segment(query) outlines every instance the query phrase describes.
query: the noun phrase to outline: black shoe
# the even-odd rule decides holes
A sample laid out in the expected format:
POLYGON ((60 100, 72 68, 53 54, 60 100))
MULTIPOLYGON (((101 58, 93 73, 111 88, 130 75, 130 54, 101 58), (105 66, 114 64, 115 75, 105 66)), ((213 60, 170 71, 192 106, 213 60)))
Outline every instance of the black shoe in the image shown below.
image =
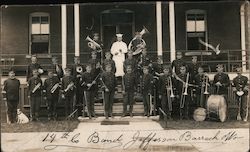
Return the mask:
POLYGON ((133 115, 134 114, 130 113, 130 117, 133 117, 133 115))

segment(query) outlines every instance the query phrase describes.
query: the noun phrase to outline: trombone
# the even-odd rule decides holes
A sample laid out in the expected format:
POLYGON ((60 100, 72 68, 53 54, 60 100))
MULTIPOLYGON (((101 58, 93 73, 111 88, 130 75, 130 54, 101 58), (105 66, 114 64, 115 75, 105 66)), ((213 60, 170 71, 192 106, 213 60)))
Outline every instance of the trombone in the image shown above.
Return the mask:
POLYGON ((189 77, 189 73, 187 73, 186 79, 186 83, 185 81, 183 85, 182 92, 184 94, 181 95, 180 108, 184 108, 185 100, 186 98, 184 97, 188 95, 187 90, 188 92, 188 85, 189 77), (184 89, 184 93, 183 91, 184 89))
POLYGON ((175 97, 173 91, 172 79, 171 76, 170 76, 167 83, 166 88, 166 92, 168 99, 168 105, 169 111, 172 111, 172 98, 174 98, 175 97))
POLYGON ((208 76, 204 75, 205 83, 205 90, 203 94, 208 95, 209 94, 208 89, 208 84, 209 86, 208 80, 208 76))

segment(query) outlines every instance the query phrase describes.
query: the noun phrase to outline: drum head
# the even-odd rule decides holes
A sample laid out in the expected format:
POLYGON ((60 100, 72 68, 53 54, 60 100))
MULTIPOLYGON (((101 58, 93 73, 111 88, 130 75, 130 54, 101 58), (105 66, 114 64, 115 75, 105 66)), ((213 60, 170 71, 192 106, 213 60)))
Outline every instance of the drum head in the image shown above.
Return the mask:
POLYGON ((221 122, 225 122, 226 118, 226 112, 227 108, 226 105, 223 105, 219 110, 219 118, 221 122))
POLYGON ((202 108, 197 108, 194 112, 193 117, 195 121, 204 121, 206 117, 206 109, 202 108))

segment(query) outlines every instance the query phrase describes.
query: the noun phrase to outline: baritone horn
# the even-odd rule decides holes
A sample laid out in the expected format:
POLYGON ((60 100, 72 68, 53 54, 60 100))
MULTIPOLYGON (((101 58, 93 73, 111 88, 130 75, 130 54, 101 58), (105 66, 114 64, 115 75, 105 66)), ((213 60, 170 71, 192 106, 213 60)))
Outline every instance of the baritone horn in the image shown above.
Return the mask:
MULTIPOLYGON (((96 42, 93 40, 88 36, 87 36, 85 40, 90 41, 88 43, 88 47, 89 47, 97 51, 97 48, 101 48, 101 45, 96 42)), ((100 52, 103 50, 101 49, 98 51, 100 52)))
POLYGON ((81 66, 77 66, 76 68, 76 72, 81 73, 83 72, 83 68, 81 66))
POLYGON ((150 32, 148 30, 144 25, 143 28, 141 32, 140 33, 141 36, 150 32))
POLYGON ((189 73, 187 73, 187 76, 185 84, 185 90, 183 94, 184 95, 188 95, 187 91, 188 89, 188 85, 189 77, 189 73))

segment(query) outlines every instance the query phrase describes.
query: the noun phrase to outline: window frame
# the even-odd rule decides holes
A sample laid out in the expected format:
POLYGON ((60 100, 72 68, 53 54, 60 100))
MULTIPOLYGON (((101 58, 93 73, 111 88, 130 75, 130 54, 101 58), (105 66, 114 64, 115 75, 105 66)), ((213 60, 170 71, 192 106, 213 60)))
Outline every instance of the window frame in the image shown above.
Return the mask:
MULTIPOLYGON (((51 52, 50 48, 51 40, 50 38, 51 34, 50 19, 50 14, 46 12, 32 12, 34 13, 30 13, 29 18, 29 49, 28 54, 31 55, 32 55, 31 44, 32 46, 32 18, 35 17, 41 17, 45 16, 48 17, 49 30, 48 39, 48 52, 46 53, 39 53, 35 55, 42 56, 46 56, 50 54, 51 52)), ((40 35, 42 35, 41 32, 40 35)))
MULTIPOLYGON (((204 24, 205 28, 204 26, 205 30, 204 28, 205 36, 205 42, 209 43, 208 42, 208 35, 207 20, 207 14, 206 10, 198 9, 190 9, 189 11, 188 9, 185 13, 185 27, 186 43, 186 50, 191 51, 195 51, 193 50, 188 50, 188 34, 189 32, 187 30, 187 23, 188 19, 187 21, 187 16, 190 14, 203 14, 204 16, 204 22, 205 26, 204 24)), ((208 50, 208 48, 206 45, 205 50, 208 50)), ((192 33, 200 33, 196 31, 194 32, 192 33)))

